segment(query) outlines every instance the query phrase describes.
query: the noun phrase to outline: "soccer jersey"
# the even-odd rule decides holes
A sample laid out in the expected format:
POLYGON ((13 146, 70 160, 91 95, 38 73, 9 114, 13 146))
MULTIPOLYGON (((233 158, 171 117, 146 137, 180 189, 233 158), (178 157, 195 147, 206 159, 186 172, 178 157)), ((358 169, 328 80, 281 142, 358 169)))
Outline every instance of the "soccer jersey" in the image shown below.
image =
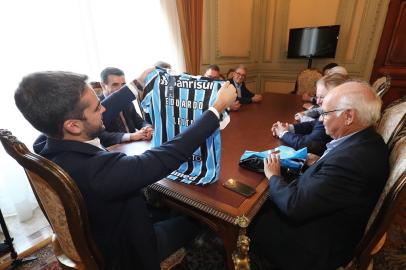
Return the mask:
MULTIPOLYGON (((216 99, 218 90, 223 82, 205 78, 201 78, 185 74, 172 75, 163 69, 158 68, 148 74, 145 80, 144 95, 142 106, 150 115, 154 128, 154 134, 152 142, 153 147, 158 146, 165 142, 170 140, 184 130, 196 120, 213 104, 216 99)), ((200 184, 204 185, 216 181, 219 175, 220 164, 221 141, 219 128, 194 152, 192 157, 169 175, 166 177, 169 179, 186 183, 200 184)))

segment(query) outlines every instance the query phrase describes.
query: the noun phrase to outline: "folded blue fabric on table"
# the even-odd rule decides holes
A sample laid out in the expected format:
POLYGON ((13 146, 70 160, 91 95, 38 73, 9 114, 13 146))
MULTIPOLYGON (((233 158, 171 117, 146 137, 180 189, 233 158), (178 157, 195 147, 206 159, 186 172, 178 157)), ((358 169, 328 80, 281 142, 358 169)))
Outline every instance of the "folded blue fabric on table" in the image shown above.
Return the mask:
POLYGON ((256 158, 261 159, 269 157, 270 153, 279 152, 280 158, 281 167, 283 167, 295 170, 300 170, 302 167, 307 157, 307 148, 305 147, 301 149, 297 150, 287 146, 282 146, 269 150, 258 152, 246 150, 243 154, 240 159, 240 163, 248 159, 256 158))

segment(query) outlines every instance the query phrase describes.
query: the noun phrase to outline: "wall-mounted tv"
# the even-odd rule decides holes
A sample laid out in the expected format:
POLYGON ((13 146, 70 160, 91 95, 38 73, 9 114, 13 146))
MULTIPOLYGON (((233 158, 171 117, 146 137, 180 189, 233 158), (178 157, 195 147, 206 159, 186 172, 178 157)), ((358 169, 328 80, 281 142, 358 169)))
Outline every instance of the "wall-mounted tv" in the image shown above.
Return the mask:
POLYGON ((331 26, 308 27, 306 28, 294 28, 290 29, 289 33, 288 54, 287 58, 334 58, 335 56, 339 33, 340 27, 339 25, 333 25, 331 26))

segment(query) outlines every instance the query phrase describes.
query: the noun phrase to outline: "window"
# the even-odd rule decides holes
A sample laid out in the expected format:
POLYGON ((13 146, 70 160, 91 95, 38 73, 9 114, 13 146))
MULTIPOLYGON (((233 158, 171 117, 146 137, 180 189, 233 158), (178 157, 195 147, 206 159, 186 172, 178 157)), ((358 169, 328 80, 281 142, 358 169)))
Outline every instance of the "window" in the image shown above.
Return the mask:
MULTIPOLYGON (((170 31, 165 13, 161 9, 160 0, 148 0, 142 1, 120 0, 113 1, 101 0, 13 0, 15 1, 0 1, 0 33, 2 37, 0 44, 0 73, 2 79, 0 105, 0 128, 7 128, 30 148, 38 134, 22 116, 15 106, 13 94, 23 76, 35 71, 48 70, 64 70, 87 74, 90 81, 99 81, 99 73, 104 67, 111 66, 121 68, 126 74, 127 81, 133 79, 143 70, 159 60, 171 63, 174 69, 183 70, 183 64, 178 59, 182 52, 170 31)), ((13 212, 13 205, 5 206, 5 202, 26 200, 28 195, 31 202, 34 197, 25 192, 30 190, 23 170, 0 148, 0 188, 10 192, 1 192, 0 201, 3 212, 13 212), (10 198, 3 198, 11 194, 10 198)))

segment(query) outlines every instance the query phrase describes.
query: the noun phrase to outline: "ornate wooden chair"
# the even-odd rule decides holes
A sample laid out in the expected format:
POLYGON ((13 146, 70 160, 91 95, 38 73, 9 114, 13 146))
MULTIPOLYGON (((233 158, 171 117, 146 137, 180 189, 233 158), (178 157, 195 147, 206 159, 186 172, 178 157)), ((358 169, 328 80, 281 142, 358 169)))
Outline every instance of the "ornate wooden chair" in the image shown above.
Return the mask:
POLYGON ((377 79, 372 85, 373 89, 375 89, 375 90, 378 95, 378 96, 383 97, 389 89, 391 84, 391 78, 388 74, 377 79))
POLYGON ((353 259, 345 269, 351 270, 354 269, 372 269, 373 265, 373 257, 382 247, 386 239, 386 233, 397 211, 397 207, 399 204, 399 196, 406 185, 406 137, 402 136, 398 133, 394 138, 394 145, 390 155, 390 174, 383 191, 376 205, 367 225, 365 233, 362 239, 356 249, 353 259))
POLYGON ((0 139, 7 153, 17 161, 24 169, 39 204, 42 210, 50 223, 53 230, 52 243, 54 252, 62 269, 103 269, 103 262, 101 256, 91 237, 85 204, 79 189, 71 178, 64 170, 54 163, 47 159, 33 153, 28 150, 26 146, 22 143, 7 130, 0 129, 0 139))
POLYGON ((388 145, 390 150, 393 146, 393 141, 395 136, 399 133, 406 134, 406 127, 405 129, 406 122, 406 100, 398 100, 389 105, 382 114, 381 118, 376 127, 377 132, 382 136, 384 140, 388 145))
POLYGON ((306 93, 311 96, 314 96, 316 93, 316 83, 322 76, 322 75, 318 70, 314 69, 306 69, 302 71, 298 75, 297 79, 294 93, 298 95, 302 95, 306 93))

